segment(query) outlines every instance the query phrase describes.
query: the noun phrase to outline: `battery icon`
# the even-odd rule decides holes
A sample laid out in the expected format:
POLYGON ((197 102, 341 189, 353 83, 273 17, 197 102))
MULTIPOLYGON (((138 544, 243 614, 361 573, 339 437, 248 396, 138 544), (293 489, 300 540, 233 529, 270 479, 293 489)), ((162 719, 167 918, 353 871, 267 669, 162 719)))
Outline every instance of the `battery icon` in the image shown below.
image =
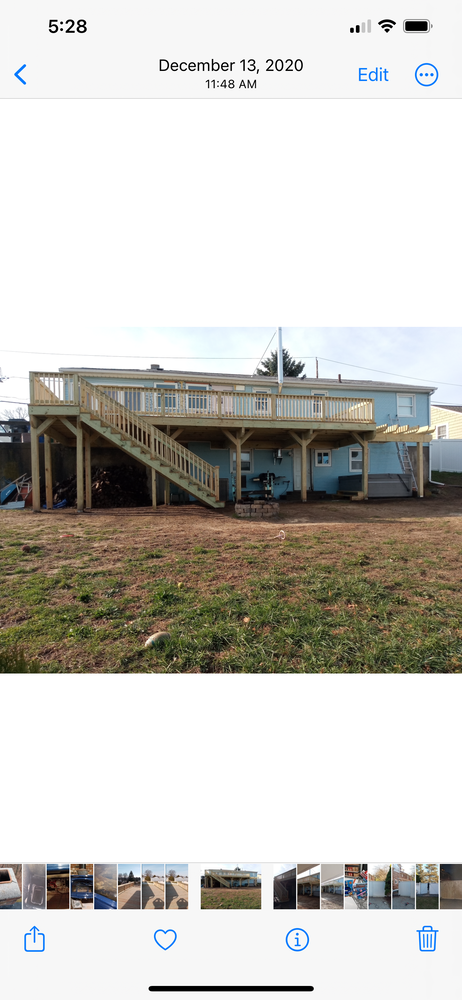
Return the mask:
POLYGON ((428 19, 406 19, 403 23, 404 32, 409 33, 428 33, 433 26, 428 19))

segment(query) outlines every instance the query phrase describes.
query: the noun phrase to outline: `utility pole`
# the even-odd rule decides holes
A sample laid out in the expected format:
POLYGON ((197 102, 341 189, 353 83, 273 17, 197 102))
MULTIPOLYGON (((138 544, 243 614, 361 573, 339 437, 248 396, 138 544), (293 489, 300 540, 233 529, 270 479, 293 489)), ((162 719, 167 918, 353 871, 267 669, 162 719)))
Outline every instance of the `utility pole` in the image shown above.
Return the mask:
POLYGON ((278 373, 279 393, 281 390, 284 377, 283 370, 283 357, 282 334, 282 328, 278 326, 278 356, 277 354, 278 362, 278 373))
POLYGON ((318 360, 316 357, 316 378, 320 377, 319 376, 318 364, 318 360))

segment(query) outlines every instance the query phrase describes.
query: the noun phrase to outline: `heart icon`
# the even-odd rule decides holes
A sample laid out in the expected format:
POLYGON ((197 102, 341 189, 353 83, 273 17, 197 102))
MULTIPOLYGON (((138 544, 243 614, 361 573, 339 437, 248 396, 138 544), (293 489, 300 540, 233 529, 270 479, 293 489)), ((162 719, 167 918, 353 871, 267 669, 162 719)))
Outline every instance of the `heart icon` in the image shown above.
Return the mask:
POLYGON ((154 934, 154 939, 157 945, 164 950, 168 950, 174 944, 177 939, 177 935, 176 931, 172 929, 164 930, 158 929, 154 934))

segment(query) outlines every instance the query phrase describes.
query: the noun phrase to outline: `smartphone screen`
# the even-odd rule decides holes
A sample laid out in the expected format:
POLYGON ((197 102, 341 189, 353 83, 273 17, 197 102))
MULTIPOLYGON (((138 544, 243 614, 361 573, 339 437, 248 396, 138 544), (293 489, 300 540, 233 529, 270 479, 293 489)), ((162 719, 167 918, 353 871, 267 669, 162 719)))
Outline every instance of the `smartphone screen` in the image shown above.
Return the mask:
POLYGON ((462 331, 460 307, 460 10, 452 0, 398 9, 340 3, 184 0, 82 5, 4 2, 0 42, 1 191, 0 404, 0 745, 2 762, 0 896, 0 981, 5 998, 46 1000, 216 997, 317 995, 325 1000, 457 995, 457 917, 462 901, 456 784, 462 668, 460 573, 462 546, 462 331), (88 862, 49 862, 82 854, 88 862), (346 862, 361 855, 389 861, 346 862))

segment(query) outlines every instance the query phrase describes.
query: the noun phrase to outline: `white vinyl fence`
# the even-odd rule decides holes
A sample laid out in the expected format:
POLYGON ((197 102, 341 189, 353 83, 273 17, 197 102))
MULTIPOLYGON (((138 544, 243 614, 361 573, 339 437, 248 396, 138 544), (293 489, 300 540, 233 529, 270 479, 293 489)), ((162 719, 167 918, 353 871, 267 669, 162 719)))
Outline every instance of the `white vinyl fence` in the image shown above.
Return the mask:
POLYGON ((384 897, 385 895, 385 881, 369 881, 369 896, 384 897))
POLYGON ((438 883, 426 883, 422 882, 416 884, 416 891, 418 895, 438 895, 438 883))
POLYGON ((433 440, 430 445, 430 466, 432 470, 442 472, 462 472, 462 439, 443 439, 439 440, 433 440))
POLYGON ((405 880, 398 882, 398 894, 401 896, 406 896, 413 897, 415 893, 415 887, 414 881, 405 880))

